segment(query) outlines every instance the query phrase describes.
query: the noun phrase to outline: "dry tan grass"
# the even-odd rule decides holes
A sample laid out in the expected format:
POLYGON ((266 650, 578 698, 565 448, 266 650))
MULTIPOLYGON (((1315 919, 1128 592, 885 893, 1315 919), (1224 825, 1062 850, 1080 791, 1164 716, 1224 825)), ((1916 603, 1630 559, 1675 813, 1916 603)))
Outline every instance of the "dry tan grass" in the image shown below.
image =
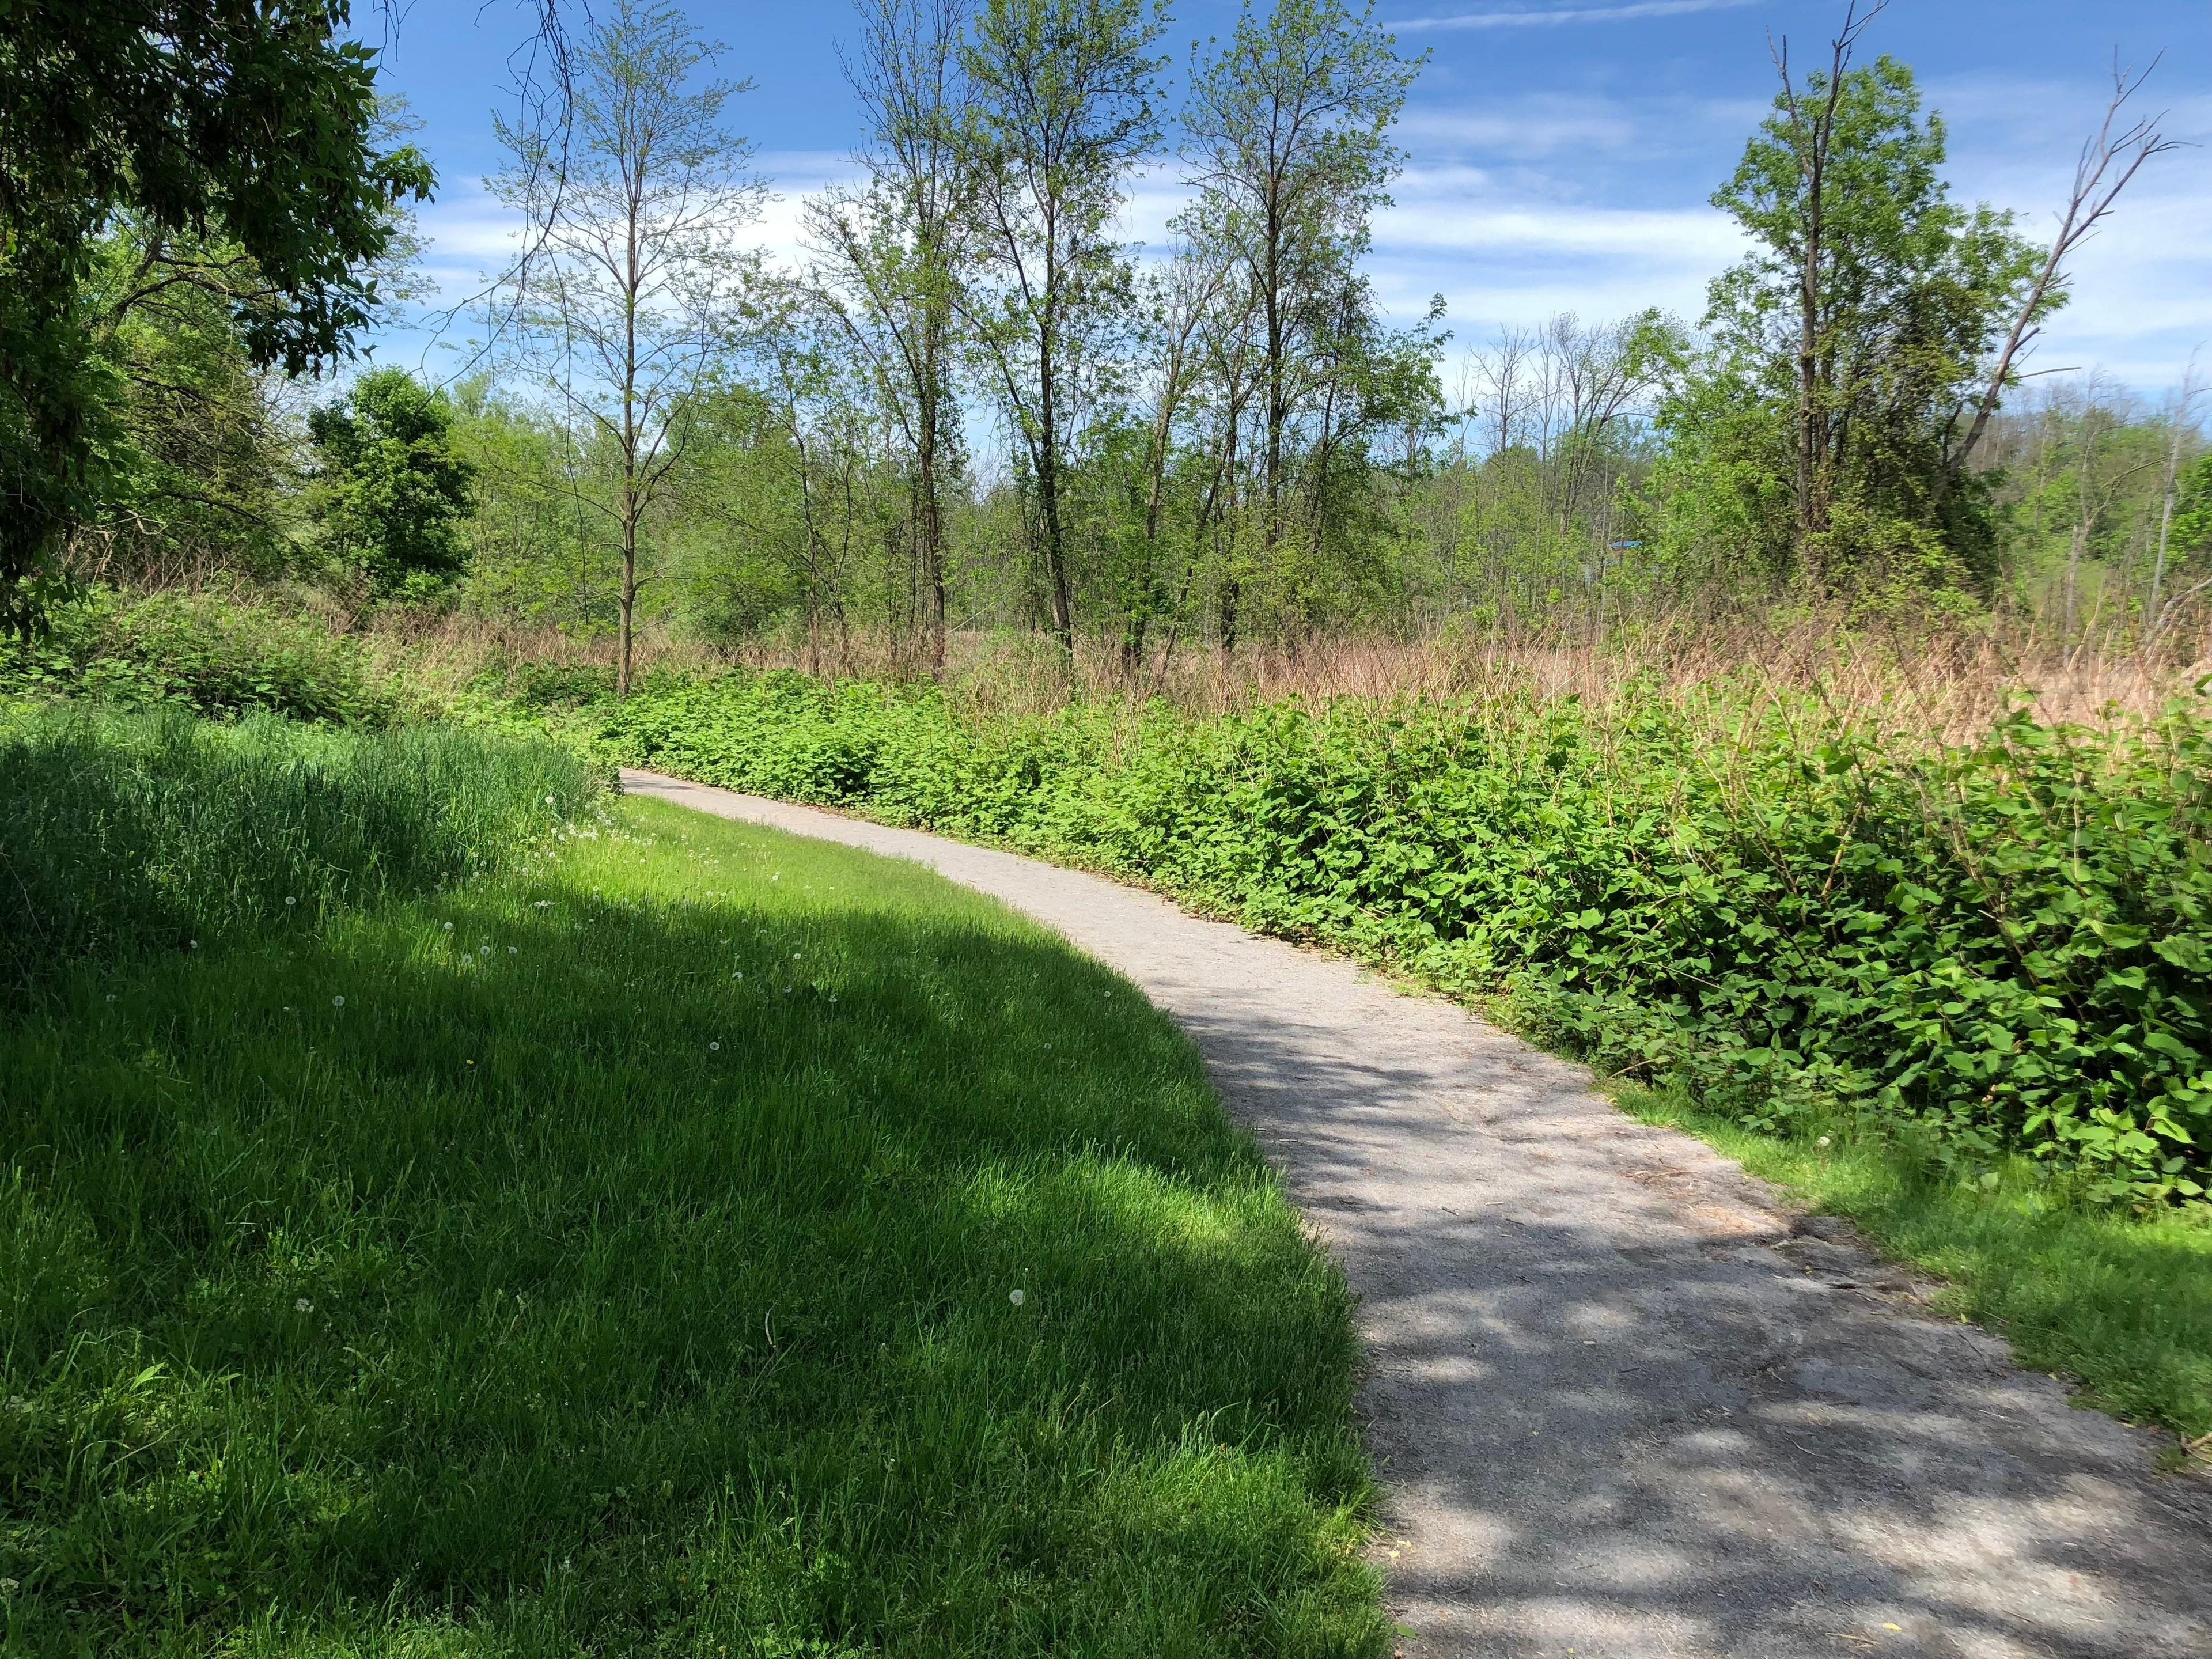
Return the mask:
MULTIPOLYGON (((1632 684, 1689 695, 1724 684, 1735 691, 1815 698, 1849 720, 1932 739, 1957 740, 1981 732, 2006 708, 2023 702, 2039 720, 2093 725, 2158 711, 2212 670, 2212 660, 2192 648, 2151 657, 2136 652, 2054 647, 2026 623, 1913 634, 1850 631, 1832 620, 1802 617, 1650 623, 1595 641, 1449 630, 1418 641, 1345 636, 1287 647, 1157 651, 1133 669, 1107 645, 1084 644, 1071 665, 1047 638, 1011 632, 955 634, 943 679, 949 695, 978 713, 1041 712, 1069 701, 1161 698, 1192 714, 1220 714, 1297 697, 1315 704, 1341 697, 1468 702, 1577 699, 1603 706, 1632 684)), ((378 630, 379 643, 430 684, 456 686, 489 666, 523 660, 611 667, 611 641, 480 617, 397 617, 378 630)), ((638 638, 637 671, 791 668, 832 678, 910 679, 927 677, 912 641, 855 635, 836 643, 771 638, 726 651, 645 629, 638 638)))

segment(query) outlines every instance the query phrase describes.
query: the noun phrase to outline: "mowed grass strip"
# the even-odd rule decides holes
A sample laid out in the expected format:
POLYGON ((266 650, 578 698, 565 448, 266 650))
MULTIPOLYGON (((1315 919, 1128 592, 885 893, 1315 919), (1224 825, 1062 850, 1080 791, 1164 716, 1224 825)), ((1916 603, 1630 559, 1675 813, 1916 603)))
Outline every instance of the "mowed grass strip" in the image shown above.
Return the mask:
POLYGON ((461 890, 333 919, 312 936, 235 944, 125 974, 82 971, 47 1011, 0 1030, 0 1626, 11 1652, 171 1655, 1364 1655, 1388 1649, 1374 1576, 1359 1556, 1370 1477, 1349 1418, 1356 1352, 1349 1297, 1249 1142, 1226 1124, 1188 1042, 1125 983, 1037 928, 913 866, 629 801, 601 829, 461 890))

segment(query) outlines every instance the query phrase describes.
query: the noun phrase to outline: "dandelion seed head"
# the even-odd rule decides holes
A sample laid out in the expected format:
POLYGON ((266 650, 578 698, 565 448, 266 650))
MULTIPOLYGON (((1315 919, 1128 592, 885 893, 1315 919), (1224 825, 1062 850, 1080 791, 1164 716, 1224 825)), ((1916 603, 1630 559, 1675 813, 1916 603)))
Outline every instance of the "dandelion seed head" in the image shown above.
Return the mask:
POLYGON ((719 1051, 720 1045, 719 1041, 710 1041, 708 1045, 710 1051, 719 1051))
POLYGON ((1016 1307, 1021 1307, 1025 1300, 1025 1293, 1023 1289, 1016 1288, 1010 1292, 1009 1298, 1011 1304, 1016 1307))
POLYGON ((345 998, 342 994, 332 996, 332 1006, 336 1008, 342 1008, 345 1002, 345 998))
POLYGON ((1816 1143, 1818 1146, 1825 1148, 1831 1145, 1831 1137, 1826 1135, 1819 1136, 1816 1143))
POLYGON ((283 901, 288 908, 296 904, 296 897, 289 895, 283 901))
POLYGON ((307 1298, 302 1297, 295 1300, 295 1312, 305 1315, 313 1311, 313 1304, 307 1298))
POLYGON ((451 933, 453 929, 453 925, 450 921, 443 924, 443 931, 447 933, 451 933))

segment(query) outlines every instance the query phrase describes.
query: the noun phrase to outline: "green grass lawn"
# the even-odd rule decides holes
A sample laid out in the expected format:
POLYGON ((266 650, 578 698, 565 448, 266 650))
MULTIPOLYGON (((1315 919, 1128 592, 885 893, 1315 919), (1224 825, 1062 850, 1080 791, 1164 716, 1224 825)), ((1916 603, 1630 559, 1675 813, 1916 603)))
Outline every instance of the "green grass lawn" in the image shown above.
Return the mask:
POLYGON ((1226 1126, 1191 1046, 1130 988, 1043 932, 916 868, 629 801, 599 831, 557 841, 504 875, 186 954, 72 969, 41 1009, 0 1018, 0 1620, 10 1653, 474 1656, 1367 1655, 1389 1647, 1374 1576, 1358 1556, 1370 1480, 1349 1417, 1356 1352, 1349 1298, 1249 1142, 1226 1126))

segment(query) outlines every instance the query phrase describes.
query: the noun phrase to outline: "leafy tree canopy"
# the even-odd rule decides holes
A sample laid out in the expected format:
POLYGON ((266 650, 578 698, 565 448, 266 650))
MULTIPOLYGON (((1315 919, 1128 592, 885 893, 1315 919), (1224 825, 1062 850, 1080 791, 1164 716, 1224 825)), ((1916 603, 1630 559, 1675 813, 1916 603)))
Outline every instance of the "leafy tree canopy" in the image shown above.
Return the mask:
POLYGON ((1721 349, 1765 396, 1790 408, 1792 422, 1767 434, 1784 446, 1762 465, 1787 472, 1797 459, 1789 450, 1810 446, 1808 580, 1826 588, 1854 585, 1869 565, 1949 555, 1963 575, 1987 580, 1994 537, 1982 499, 1957 477, 1951 458, 1965 414, 2034 275, 2040 253, 2014 230, 2011 214, 1954 202, 1943 175, 1948 136, 1940 115, 1926 111, 1911 69, 1887 56, 1831 83, 1822 72, 1780 94, 1731 179, 1711 198, 1753 238, 1754 252, 1712 285, 1708 320, 1721 349), (1833 110, 1825 131, 1808 112, 1833 110))
POLYGON ((450 583, 466 562, 462 524, 472 508, 473 466, 454 451, 453 407, 446 396, 398 368, 364 374, 343 400, 312 412, 308 425, 322 472, 312 503, 329 553, 364 572, 381 592, 424 598, 450 583))
POLYGON ((380 149, 371 49, 341 38, 350 14, 343 0, 0 0, 0 624, 30 625, 55 548, 97 500, 107 388, 96 361, 86 285, 116 215, 133 213, 151 230, 222 234, 258 269, 263 292, 235 318, 252 361, 295 374, 319 369, 341 356, 378 301, 370 265, 392 242, 397 204, 427 198, 433 179, 428 162, 410 146, 380 149))

